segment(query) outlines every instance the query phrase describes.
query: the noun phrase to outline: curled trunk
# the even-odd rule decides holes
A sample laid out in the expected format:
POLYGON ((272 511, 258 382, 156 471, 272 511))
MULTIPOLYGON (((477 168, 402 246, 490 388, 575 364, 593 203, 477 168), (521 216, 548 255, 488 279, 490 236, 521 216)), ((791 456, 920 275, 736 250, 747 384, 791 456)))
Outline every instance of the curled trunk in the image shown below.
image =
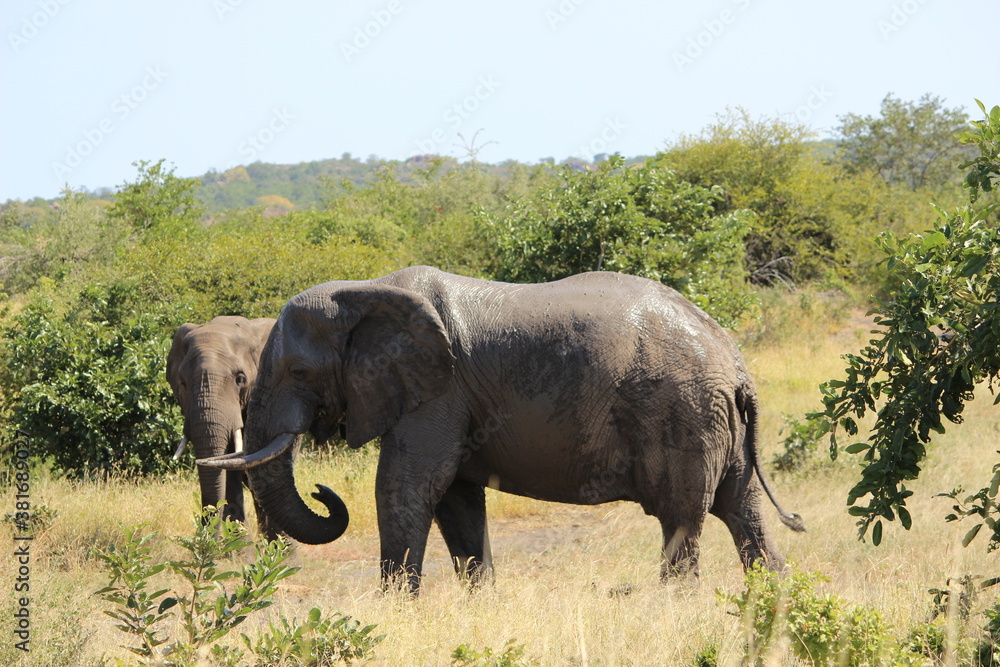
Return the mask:
POLYGON ((349 524, 349 514, 346 506, 336 493, 324 486, 317 485, 318 491, 311 495, 327 507, 330 516, 323 517, 310 509, 299 495, 294 484, 292 453, 288 452, 276 459, 247 470, 248 479, 257 502, 264 514, 280 529, 293 539, 306 544, 322 544, 334 541, 343 534, 349 524))

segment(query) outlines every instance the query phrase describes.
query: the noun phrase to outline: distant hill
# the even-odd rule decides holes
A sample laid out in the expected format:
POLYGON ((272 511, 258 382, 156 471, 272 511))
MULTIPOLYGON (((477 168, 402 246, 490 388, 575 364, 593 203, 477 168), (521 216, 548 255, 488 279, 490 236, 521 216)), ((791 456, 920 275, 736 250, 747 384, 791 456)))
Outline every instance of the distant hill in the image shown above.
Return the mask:
MULTIPOLYGON (((221 173, 213 170, 199 177, 202 187, 196 195, 206 205, 208 214, 262 204, 260 197, 282 196, 298 209, 320 204, 326 182, 326 195, 336 191, 340 183, 345 181, 358 187, 373 181, 376 170, 392 166, 399 181, 408 182, 414 179, 418 171, 425 171, 435 167, 445 172, 459 164, 454 158, 429 155, 414 156, 403 162, 393 162, 372 158, 362 161, 346 153, 338 158, 287 165, 270 164, 258 162, 245 166, 238 166, 221 173)), ((497 164, 482 164, 482 168, 502 174, 510 172, 514 168, 530 166, 514 161, 507 161, 497 164)), ((593 164, 575 157, 563 162, 575 168, 584 168, 593 164)), ((628 165, 645 161, 645 155, 626 159, 628 165)), ((555 160, 542 160, 553 165, 555 160)))
POLYGON ((246 166, 238 166, 221 173, 213 170, 199 177, 202 187, 196 194, 211 213, 257 205, 258 198, 273 195, 284 197, 298 208, 308 207, 319 203, 321 198, 321 177, 329 178, 334 184, 344 180, 360 185, 369 180, 376 169, 385 165, 384 161, 376 160, 362 161, 345 154, 340 158, 286 165, 257 162, 246 166))

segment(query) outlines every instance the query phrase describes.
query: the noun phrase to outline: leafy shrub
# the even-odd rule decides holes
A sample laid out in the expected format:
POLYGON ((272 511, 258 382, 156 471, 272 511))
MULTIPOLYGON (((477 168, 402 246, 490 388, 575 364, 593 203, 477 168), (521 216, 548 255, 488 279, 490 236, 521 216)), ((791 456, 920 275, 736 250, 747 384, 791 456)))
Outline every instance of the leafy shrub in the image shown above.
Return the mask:
POLYGON ((824 579, 818 574, 794 573, 786 577, 757 566, 746 573, 746 590, 740 594, 723 596, 725 600, 737 606, 735 615, 741 616, 748 625, 751 638, 746 648, 746 660, 752 664, 763 664, 771 651, 775 650, 781 638, 787 638, 792 655, 812 665, 823 666, 843 665, 858 666, 895 664, 894 659, 903 657, 905 652, 894 640, 891 630, 877 611, 862 607, 845 608, 845 602, 836 596, 820 594, 815 588, 824 579))
POLYGON ((0 369, 5 390, 0 399, 7 427, 30 433, 36 454, 50 457, 59 470, 77 476, 116 470, 146 473, 160 472, 172 465, 165 444, 180 437, 181 416, 163 376, 168 343, 162 322, 149 315, 131 314, 127 295, 95 285, 79 295, 72 311, 58 314, 51 298, 41 294, 26 306, 3 332, 3 363, 0 369))
MULTIPOLYGON (((996 221, 997 204, 982 206, 972 204, 956 209, 951 215, 940 209, 938 225, 923 234, 899 238, 888 232, 878 238, 889 269, 897 272, 899 285, 888 302, 880 303, 874 311, 880 329, 860 353, 845 356, 844 379, 830 380, 821 386, 825 411, 807 415, 810 420, 824 421, 828 430, 843 429, 850 437, 858 434, 857 419, 873 412, 877 416, 869 438, 845 447, 847 453, 864 455, 861 477, 847 495, 851 514, 858 517, 859 534, 863 537, 871 526, 871 539, 876 546, 881 541, 883 520, 892 521, 897 517, 907 530, 912 522, 905 500, 913 493, 904 484, 917 478, 932 435, 944 433, 946 422, 961 423, 964 407, 982 381, 1000 379, 1000 310, 997 297, 1000 292, 1000 227, 996 221)), ((970 162, 970 196, 974 203, 1000 171, 1000 107, 995 107, 961 140, 979 145, 981 156, 970 162)), ((996 465, 990 483, 975 494, 959 499, 960 489, 950 494, 957 502, 949 521, 972 515, 984 519, 966 534, 967 545, 985 524, 990 532, 988 549, 1000 547, 1000 522, 996 522, 1000 464, 996 465)))
POLYGON ((126 529, 124 544, 95 550, 95 555, 104 563, 111 577, 108 585, 95 593, 113 606, 104 612, 118 622, 117 629, 137 640, 139 645, 125 647, 143 659, 143 664, 183 667, 206 664, 231 666, 239 664, 317 667, 370 658, 374 648, 384 637, 373 635, 374 625, 363 626, 345 616, 323 619, 321 609, 311 609, 307 623, 300 625, 281 616, 278 627, 271 623, 271 631, 253 640, 243 633, 240 637, 252 655, 246 660, 244 650, 219 642, 252 614, 273 605, 278 582, 300 570, 283 564, 292 551, 289 543, 281 539, 254 545, 254 560, 237 571, 221 568, 222 563, 250 545, 244 524, 221 518, 216 508, 208 508, 194 518, 194 537, 175 539, 188 555, 184 560, 154 563, 150 554, 155 533, 139 534, 139 528, 126 529), (182 595, 165 589, 151 590, 154 577, 167 569, 187 580, 191 588, 182 595), (161 649, 169 641, 163 628, 165 618, 178 614, 183 636, 161 649))
POLYGON ((585 271, 617 271, 646 277, 676 288, 726 326, 734 326, 751 308, 754 300, 745 283, 743 238, 749 230, 749 217, 740 212, 718 215, 716 209, 723 197, 722 191, 695 186, 680 180, 671 170, 653 165, 627 169, 621 156, 613 156, 592 172, 577 172, 564 167, 559 184, 543 188, 533 196, 515 201, 503 214, 480 213, 480 221, 495 250, 490 261, 491 272, 497 279, 518 282, 541 282, 554 280, 585 271))
POLYGON ((333 618, 324 619, 320 608, 312 608, 309 613, 307 621, 303 624, 281 617, 279 625, 270 624, 269 632, 254 640, 242 633, 241 638, 254 657, 253 667, 323 667, 343 662, 349 664, 353 661, 364 661, 372 656, 374 648, 386 635, 372 635, 376 625, 361 626, 361 622, 335 612, 333 618))
POLYGON ((308 213, 314 222, 310 235, 316 241, 332 235, 355 239, 375 247, 391 249, 403 255, 407 264, 430 264, 444 270, 467 275, 483 275, 489 247, 473 225, 473 211, 498 212, 508 202, 526 194, 532 186, 546 177, 545 169, 508 166, 506 173, 490 173, 485 166, 478 163, 460 165, 441 157, 429 157, 423 162, 426 166, 412 170, 410 179, 404 183, 394 162, 377 169, 372 184, 360 188, 345 180, 338 185, 326 180, 323 199, 326 210, 308 213))
POLYGON ((517 667, 534 664, 534 661, 524 657, 525 646, 516 644, 516 639, 512 638, 506 642, 502 651, 496 651, 488 646, 479 651, 472 649, 470 645, 463 644, 455 648, 452 654, 452 665, 464 667, 517 667))
POLYGON ((800 420, 787 415, 783 415, 784 425, 778 434, 787 434, 780 442, 784 450, 774 458, 773 465, 776 470, 786 471, 799 470, 808 462, 819 449, 820 440, 828 431, 823 423, 810 420, 800 420))
POLYGON ((204 212, 204 208, 194 194, 200 184, 199 180, 181 178, 174 175, 174 168, 164 168, 164 159, 154 162, 142 160, 133 163, 138 172, 135 183, 126 182, 120 188, 108 213, 110 219, 119 220, 137 232, 142 233, 153 230, 173 233, 193 228, 204 212))
POLYGON ((116 248, 128 237, 128 228, 106 216, 106 202, 90 200, 83 194, 66 188, 50 210, 37 212, 33 215, 19 215, 20 206, 5 210, 5 224, 0 224, 0 286, 10 294, 23 294, 36 286, 44 276, 60 282, 71 276, 83 274, 94 266, 112 261, 116 248))
POLYGON ((929 220, 925 205, 931 194, 890 187, 876 175, 864 170, 854 173, 827 157, 834 151, 830 146, 812 141, 806 127, 773 118, 753 119, 744 109, 730 110, 699 135, 682 137, 652 161, 674 169, 681 179, 703 187, 722 186, 727 196, 722 212, 747 208, 757 216, 746 238, 746 265, 754 283, 765 285, 823 279, 833 275, 878 286, 891 278, 878 263, 880 257, 870 239, 885 228, 900 233, 918 229, 929 220))
POLYGON ((717 667, 719 658, 719 648, 717 643, 710 643, 698 651, 692 661, 693 667, 717 667))
POLYGON ((356 280, 377 277, 397 267, 390 254, 359 242, 331 235, 317 244, 310 241, 304 226, 286 223, 282 217, 265 222, 236 220, 228 225, 219 225, 186 239, 163 237, 152 239, 124 255, 108 275, 108 281, 138 292, 146 303, 145 308, 172 308, 178 312, 174 328, 185 321, 204 322, 218 315, 239 315, 247 317, 275 317, 288 299, 309 287, 332 280, 356 280))

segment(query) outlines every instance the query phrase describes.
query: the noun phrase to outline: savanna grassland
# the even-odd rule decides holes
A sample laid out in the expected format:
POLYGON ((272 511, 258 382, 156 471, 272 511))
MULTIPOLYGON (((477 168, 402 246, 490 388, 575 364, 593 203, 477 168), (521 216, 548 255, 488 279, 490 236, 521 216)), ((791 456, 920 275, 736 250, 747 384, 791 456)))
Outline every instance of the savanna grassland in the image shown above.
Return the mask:
MULTIPOLYGON (((710 517, 702 539, 702 575, 699 585, 661 585, 658 580, 659 524, 630 502, 587 507, 552 504, 489 492, 488 511, 496 574, 495 583, 471 594, 455 576, 439 533, 432 531, 421 597, 411 602, 378 589, 378 543, 373 496, 376 450, 370 449, 304 452, 296 477, 304 495, 317 482, 333 486, 352 509, 351 528, 338 542, 320 546, 299 546, 293 560, 303 570, 281 583, 276 604, 241 629, 250 633, 278 615, 303 617, 312 606, 339 611, 377 626, 387 637, 376 647, 373 664, 449 665, 452 651, 461 644, 502 650, 510 639, 524 646, 524 656, 543 664, 663 665, 689 664, 704 646, 717 644, 719 664, 737 664, 743 655, 745 629, 732 604, 719 599, 718 590, 736 594, 744 585, 736 551, 722 522, 710 517)), ((891 530, 880 547, 858 541, 853 518, 846 513, 845 495, 857 472, 850 455, 832 463, 818 455, 802 472, 772 474, 781 502, 804 517, 809 531, 798 535, 781 527, 772 511, 767 518, 788 561, 798 570, 822 573, 828 580, 822 591, 874 608, 900 633, 927 619, 933 602, 927 588, 943 587, 948 577, 989 573, 991 560, 980 547, 961 548, 966 526, 942 523, 950 504, 934 494, 988 475, 1000 430, 1000 414, 986 398, 970 406, 965 424, 952 430, 935 445, 910 505, 916 520, 911 531, 891 530)), ((121 526, 141 524, 163 536, 188 534, 198 505, 194 475, 186 471, 155 480, 75 482, 42 474, 32 485, 33 498, 60 513, 32 545, 33 664, 93 664, 106 657, 129 657, 119 646, 126 639, 101 612, 109 607, 92 594, 107 583, 107 575, 88 550, 121 539, 121 526)), ((748 345, 744 350, 761 392, 764 458, 775 455, 784 413, 799 414, 815 407, 817 384, 838 371, 840 354, 857 350, 869 327, 855 317, 835 317, 830 305, 789 298, 781 309, 796 325, 769 343, 748 345)), ((153 554, 161 558, 178 557, 177 546, 160 539, 153 554)), ((9 591, 13 584, 9 567, 0 583, 9 591)), ((5 646, 5 663, 18 657, 5 646)), ((10 545, 10 524, 3 538, 10 545)))
MULTIPOLYGON (((1000 640, 998 589, 979 585, 996 575, 998 475, 994 476, 1000 415, 988 390, 999 375, 1000 253, 995 184, 1000 175, 1000 107, 957 142, 969 118, 930 95, 908 103, 888 95, 878 117, 847 115, 831 141, 817 142, 801 127, 732 110, 699 135, 682 137, 655 156, 593 162, 486 165, 431 156, 367 166, 343 158, 329 174, 244 202, 271 187, 259 165, 195 179, 178 177, 164 162, 137 161, 137 177, 112 192, 66 192, 56 201, 7 202, 0 209, 0 450, 5 503, 0 538, 8 551, 31 545, 1 570, 0 664, 43 666, 135 664, 137 640, 115 627, 137 614, 163 641, 142 664, 225 665, 280 664, 264 643, 284 635, 281 665, 331 664, 330 655, 388 665, 993 665, 1000 640), (495 581, 471 592, 455 575, 440 534, 432 530, 419 599, 380 590, 374 487, 378 442, 350 451, 343 443, 303 448, 296 467, 298 490, 307 498, 317 482, 333 488, 351 508, 350 528, 330 545, 295 547, 288 561, 300 571, 277 581, 272 605, 247 613, 235 631, 194 644, 194 623, 238 622, 232 580, 216 606, 172 599, 186 590, 191 548, 216 549, 218 533, 203 528, 193 455, 170 459, 184 422, 165 377, 165 358, 176 327, 220 315, 275 316, 289 297, 322 281, 370 279, 416 263, 490 280, 539 283, 594 269, 632 273, 673 286, 735 333, 761 396, 761 457, 784 507, 803 516, 807 533, 787 531, 768 505, 764 514, 791 568, 783 578, 743 569, 724 523, 710 516, 701 538, 701 580, 659 583, 660 525, 630 502, 588 507, 552 504, 486 491, 495 581), (111 556, 136 547, 126 534, 138 526, 138 534, 155 533, 112 583, 111 556), (959 510, 969 521, 945 521, 956 501, 939 495, 963 487, 983 490, 959 510), (872 480, 849 511, 848 496, 865 471, 872 480), (115 607, 108 585, 139 582, 115 607), (332 630, 313 609, 355 620, 332 630), (12 637, 30 624, 30 654, 19 650, 12 637), (837 411, 857 395, 873 397, 865 410, 837 411), (825 428, 838 427, 837 460, 830 460, 825 428), (324 660, 291 658, 314 653, 321 640, 332 642, 324 660), (867 309, 876 304, 893 326, 877 327, 867 309), (296 645, 307 618, 310 631, 333 633, 296 645), (873 416, 876 404, 905 407, 873 416), (977 521, 987 528, 966 547, 977 521), (914 420, 884 423, 895 413, 914 420)), ((219 566, 239 570, 256 557, 247 545, 219 566)), ((313 167, 277 170, 292 179, 318 176, 313 167)), ((199 595, 213 600, 223 590, 210 582, 199 595)))

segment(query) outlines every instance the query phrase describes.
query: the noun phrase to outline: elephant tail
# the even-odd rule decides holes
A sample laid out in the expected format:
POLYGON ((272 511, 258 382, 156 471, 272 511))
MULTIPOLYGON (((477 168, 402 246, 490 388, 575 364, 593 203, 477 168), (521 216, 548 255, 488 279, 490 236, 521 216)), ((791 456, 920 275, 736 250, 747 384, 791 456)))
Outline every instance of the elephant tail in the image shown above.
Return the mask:
POLYGON ((766 494, 778 512, 781 520, 786 526, 797 532, 802 532, 806 530, 802 519, 800 515, 786 511, 777 500, 761 462, 759 446, 759 420, 758 411, 759 407, 757 395, 753 387, 745 384, 737 392, 736 400, 738 409, 743 418, 745 426, 745 450, 750 458, 754 469, 766 494))

